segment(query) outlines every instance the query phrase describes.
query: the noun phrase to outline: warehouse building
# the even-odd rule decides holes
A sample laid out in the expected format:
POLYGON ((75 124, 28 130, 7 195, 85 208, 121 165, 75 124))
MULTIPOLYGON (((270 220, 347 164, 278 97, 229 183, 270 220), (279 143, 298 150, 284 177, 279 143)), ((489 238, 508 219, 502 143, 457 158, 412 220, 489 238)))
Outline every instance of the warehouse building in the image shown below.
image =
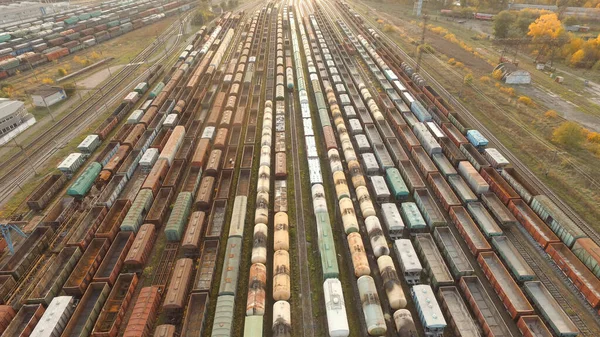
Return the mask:
POLYGON ((501 70, 503 74, 502 80, 507 84, 531 84, 531 74, 527 71, 522 69, 518 69, 516 65, 511 63, 505 63, 507 62, 498 64, 493 71, 501 70))
POLYGON ((23 102, 6 99, 0 99, 0 145, 2 145, 9 141, 23 131, 36 122, 35 118, 27 110, 23 102))
POLYGON ((33 102, 34 106, 39 107, 46 107, 51 106, 67 98, 67 96, 63 88, 56 86, 41 86, 33 91, 31 95, 33 102))

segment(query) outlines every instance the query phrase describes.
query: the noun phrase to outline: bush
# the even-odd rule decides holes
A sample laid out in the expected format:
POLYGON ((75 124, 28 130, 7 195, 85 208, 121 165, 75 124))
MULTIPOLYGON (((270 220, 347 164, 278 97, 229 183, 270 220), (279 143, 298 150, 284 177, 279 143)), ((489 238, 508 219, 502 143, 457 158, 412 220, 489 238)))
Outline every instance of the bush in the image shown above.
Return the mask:
POLYGON ((558 113, 556 111, 552 110, 547 110, 549 111, 546 111, 544 115, 546 118, 550 118, 553 119, 558 117, 558 113))
POLYGON ((503 72, 499 69, 498 69, 492 72, 492 78, 494 78, 496 80, 502 80, 503 76, 503 72))
POLYGON ((65 90, 65 94, 68 96, 70 96, 74 94, 76 90, 76 88, 75 84, 71 82, 72 83, 66 83, 63 88, 65 90))
POLYGON ((582 144, 585 139, 585 133, 583 128, 576 123, 571 121, 566 121, 554 130, 552 136, 552 141, 556 143, 560 144, 568 148, 574 148, 578 147, 582 144))
POLYGON ((65 68, 59 68, 57 71, 58 75, 61 76, 65 76, 69 73, 68 72, 65 68))
POLYGON ((600 133, 594 132, 589 132, 587 136, 587 141, 592 143, 596 143, 600 144, 600 133))
POLYGON ((453 58, 451 58, 446 62, 451 65, 455 65, 456 64, 456 60, 453 58))
POLYGON ((458 68, 463 68, 464 66, 465 65, 461 62, 456 62, 454 66, 458 68))
POLYGON ((491 82, 491 78, 487 76, 481 76, 479 79, 480 82, 487 84, 491 82))
POLYGON ((54 84, 54 80, 51 78, 43 78, 42 81, 43 84, 54 84))
POLYGON ((524 104, 528 106, 535 106, 535 104, 532 99, 526 96, 521 96, 518 98, 518 102, 524 104))
POLYGON ((464 84, 469 85, 473 82, 473 74, 471 73, 469 73, 465 75, 463 80, 464 84))
POLYGON ((509 87, 505 87, 499 86, 499 88, 500 92, 505 94, 511 97, 514 97, 515 95, 515 90, 513 88, 509 87))
POLYGON ((385 24, 383 28, 383 31, 387 33, 392 32, 396 29, 391 25, 389 24, 385 24))

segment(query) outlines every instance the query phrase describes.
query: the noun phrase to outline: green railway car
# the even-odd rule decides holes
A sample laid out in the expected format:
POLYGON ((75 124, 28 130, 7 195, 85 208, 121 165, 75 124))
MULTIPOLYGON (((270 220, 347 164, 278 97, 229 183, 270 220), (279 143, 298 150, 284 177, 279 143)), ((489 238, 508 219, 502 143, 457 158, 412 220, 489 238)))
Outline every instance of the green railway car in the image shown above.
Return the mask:
POLYGON ((406 199, 409 195, 409 190, 400 173, 398 169, 394 168, 388 168, 386 171, 386 180, 389 187, 390 187, 390 191, 396 200, 401 200, 406 199))
POLYGON ((263 324, 264 316, 247 316, 245 318, 244 333, 243 337, 263 337, 263 324))
POLYGON ((183 235, 193 200, 192 192, 180 192, 173 206, 173 208, 164 230, 166 237, 168 241, 179 241, 183 235))
POLYGON ((85 170, 67 190, 67 195, 69 195, 78 198, 83 198, 88 193, 99 174, 102 169, 102 165, 96 162, 92 162, 85 170))
POLYGON ((159 82, 150 92, 148 97, 153 99, 154 98, 162 91, 165 85, 163 82, 159 82))
POLYGON ((318 241, 321 259, 323 274, 324 279, 333 278, 339 278, 339 270, 333 235, 328 213, 326 212, 316 214, 316 219, 318 231, 318 241))
POLYGON ((427 225, 417 206, 414 202, 405 202, 401 204, 401 215, 407 227, 411 232, 416 231, 422 231, 426 229, 427 225))

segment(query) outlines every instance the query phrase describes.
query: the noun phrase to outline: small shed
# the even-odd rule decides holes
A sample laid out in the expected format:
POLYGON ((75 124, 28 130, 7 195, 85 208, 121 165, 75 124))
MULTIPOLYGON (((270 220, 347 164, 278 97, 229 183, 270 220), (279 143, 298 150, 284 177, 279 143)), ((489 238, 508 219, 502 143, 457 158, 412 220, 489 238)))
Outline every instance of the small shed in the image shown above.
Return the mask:
POLYGON ((531 84, 531 73, 523 69, 519 69, 516 65, 512 63, 505 62, 497 65, 494 69, 494 71, 501 70, 503 74, 502 80, 508 84, 531 84))
POLYGON ((67 98, 67 95, 62 87, 45 85, 37 88, 31 94, 32 99, 33 103, 36 107, 42 107, 51 106, 67 98))

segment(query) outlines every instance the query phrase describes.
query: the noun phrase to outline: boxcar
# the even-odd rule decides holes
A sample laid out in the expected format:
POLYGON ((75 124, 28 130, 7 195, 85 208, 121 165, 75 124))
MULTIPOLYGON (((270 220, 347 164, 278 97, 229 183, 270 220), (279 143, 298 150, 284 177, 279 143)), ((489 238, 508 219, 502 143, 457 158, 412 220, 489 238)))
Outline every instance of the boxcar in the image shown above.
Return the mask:
POLYGON ((187 227, 181 243, 181 247, 183 251, 186 256, 197 256, 200 252, 200 245, 206 216, 206 212, 198 211, 192 213, 189 219, 187 227))
POLYGON ((214 190, 216 181, 215 177, 207 176, 201 180, 197 195, 196 194, 195 204, 197 208, 202 209, 207 209, 210 207, 212 199, 214 194, 214 190))
POLYGON ((155 230, 155 225, 147 223, 140 227, 133 242, 129 251, 124 261, 125 265, 134 270, 141 270, 144 266, 150 255, 154 240, 155 230))
POLYGON ((164 300, 162 307, 168 316, 172 317, 181 315, 186 304, 186 301, 191 282, 194 266, 193 260, 188 258, 180 258, 175 264, 171 278, 164 300))
POLYGON ((157 160, 149 174, 146 178, 144 182, 141 187, 141 189, 148 189, 152 190, 154 196, 157 196, 158 191, 162 184, 168 172, 169 166, 168 161, 163 159, 157 160))

